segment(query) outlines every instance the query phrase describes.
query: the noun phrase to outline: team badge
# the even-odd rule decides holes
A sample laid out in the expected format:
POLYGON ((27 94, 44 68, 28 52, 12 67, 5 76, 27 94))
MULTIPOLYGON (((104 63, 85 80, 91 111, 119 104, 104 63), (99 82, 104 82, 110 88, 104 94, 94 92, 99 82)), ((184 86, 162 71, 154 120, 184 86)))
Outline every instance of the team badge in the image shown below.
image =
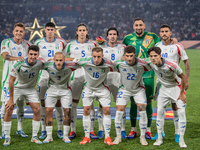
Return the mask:
POLYGON ((170 53, 173 53, 174 48, 170 48, 170 53))
POLYGON ((59 49, 59 44, 56 44, 55 47, 57 49, 59 49))
POLYGON ((90 45, 88 45, 88 50, 91 50, 92 49, 90 45))
POLYGON ((139 73, 140 71, 140 69, 136 69, 136 73, 139 73))
POLYGON ((105 69, 102 69, 102 72, 105 73, 105 69))
POLYGON ((145 41, 147 45, 150 43, 148 38, 147 40, 146 38, 146 41, 145 41))

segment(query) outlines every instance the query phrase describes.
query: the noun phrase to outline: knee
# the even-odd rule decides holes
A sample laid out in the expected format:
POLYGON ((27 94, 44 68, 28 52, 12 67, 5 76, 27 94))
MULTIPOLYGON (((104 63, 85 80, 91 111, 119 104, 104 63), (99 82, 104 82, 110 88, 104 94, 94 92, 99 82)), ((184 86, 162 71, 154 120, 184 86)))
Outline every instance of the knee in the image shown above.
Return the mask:
POLYGON ((105 108, 104 111, 104 115, 110 115, 110 108, 105 108))
POLYGON ((71 117, 71 109, 69 108, 65 108, 63 109, 64 111, 64 117, 69 118, 71 117))
POLYGON ((33 109, 33 111, 35 115, 39 115, 40 113, 40 107, 37 107, 33 109))

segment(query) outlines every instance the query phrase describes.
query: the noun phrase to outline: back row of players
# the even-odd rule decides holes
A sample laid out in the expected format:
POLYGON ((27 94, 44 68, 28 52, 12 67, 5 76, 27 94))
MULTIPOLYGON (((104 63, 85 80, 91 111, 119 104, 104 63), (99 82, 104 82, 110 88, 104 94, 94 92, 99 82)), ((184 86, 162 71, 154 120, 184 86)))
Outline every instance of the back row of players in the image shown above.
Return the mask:
MULTIPOLYGON (((125 133, 125 124, 126 116, 125 111, 121 112, 125 107, 127 103, 122 100, 119 103, 117 100, 117 109, 115 122, 117 134, 117 137, 113 143, 109 136, 110 126, 110 104, 105 104, 103 99, 107 99, 106 103, 109 101, 109 97, 101 97, 102 95, 108 95, 102 92, 92 92, 87 88, 88 84, 87 83, 82 95, 83 100, 86 99, 91 100, 84 104, 84 113, 83 122, 86 134, 86 136, 80 144, 85 144, 90 142, 90 138, 103 138, 104 133, 103 126, 104 124, 105 134, 105 143, 110 145, 117 144, 121 141, 121 138, 133 138, 137 136, 136 128, 137 108, 138 106, 140 114, 141 144, 143 145, 147 145, 146 139, 144 138, 145 134, 147 139, 151 139, 151 129, 152 111, 151 100, 154 94, 154 72, 151 71, 143 74, 143 78, 145 85, 146 93, 147 97, 140 96, 139 100, 143 100, 147 99, 147 105, 144 101, 143 103, 137 101, 137 96, 134 96, 134 101, 132 97, 130 113, 131 121, 131 131, 128 137, 125 133), (94 97, 97 97, 101 104, 98 115, 99 127, 98 137, 94 134, 94 121, 95 116, 94 107, 92 101, 94 97), (144 119, 147 113, 148 121, 144 119), (147 112, 143 109, 147 107, 147 112), (147 126, 146 128, 145 122, 147 122, 147 126), (120 125, 122 120, 122 126, 120 125)), ((62 99, 62 90, 56 90, 62 87, 53 86, 46 92, 47 85, 49 78, 49 74, 51 80, 51 75, 55 74, 53 71, 49 73, 48 69, 52 67, 46 67, 46 70, 40 71, 37 90, 41 104, 41 117, 42 131, 40 139, 45 139, 42 143, 47 143, 53 140, 52 137, 52 116, 54 105, 54 101, 56 101, 56 117, 58 126, 58 137, 63 139, 68 144, 72 138, 76 137, 76 129, 77 107, 79 99, 81 95, 85 80, 84 68, 73 68, 70 70, 78 69, 72 73, 71 79, 72 95, 72 105, 67 106, 62 104, 64 111, 64 137, 62 132, 63 114, 60 101, 56 99, 62 99), (68 139, 68 137, 70 123, 69 121, 71 113, 71 132, 68 139), (52 104, 47 103, 49 94, 51 98, 52 104), (46 94, 46 109, 45 106, 45 92, 46 94), (53 96, 57 95, 57 97, 52 98, 53 96), (72 109, 67 109, 72 107, 72 109)), ((184 60, 186 72, 186 80, 187 78, 185 89, 187 89, 189 77, 190 67, 188 58, 183 48, 179 43, 171 44, 171 34, 170 27, 166 25, 161 26, 160 30, 161 42, 155 34, 144 31, 145 27, 144 21, 140 18, 136 18, 133 26, 135 33, 127 35, 122 42, 127 45, 133 45, 136 49, 135 53, 137 58, 145 58, 149 57, 147 50, 151 47, 155 45, 161 48, 162 52, 162 57, 176 62, 179 66, 180 59, 184 60)), ((77 59, 91 57, 92 49, 98 45, 96 42, 89 41, 88 30, 86 24, 79 24, 76 29, 76 40, 73 41, 66 45, 63 39, 55 37, 55 25, 50 22, 46 24, 45 29, 46 37, 38 40, 34 43, 40 47, 40 57, 46 60, 53 58, 56 64, 54 56, 57 52, 63 52, 64 56, 70 54, 70 57, 77 59)), ((27 54, 28 48, 31 44, 24 40, 22 40, 24 33, 24 24, 16 24, 13 31, 14 37, 3 41, 1 47, 1 53, 4 59, 4 66, 2 84, 2 93, 1 97, 2 103, 1 119, 2 127, 2 132, 1 137, 4 138, 4 132, 6 127, 8 129, 12 126, 10 120, 5 120, 5 106, 6 102, 9 98, 9 83, 10 73, 15 70, 11 69, 14 63, 13 60, 18 60, 22 62, 27 62, 24 58, 27 54)), ((116 28, 109 28, 107 34, 108 42, 101 45, 103 51, 104 57, 113 62, 119 59, 121 59, 124 54, 124 49, 125 45, 116 43, 119 34, 116 28)), ((116 73, 108 73, 107 79, 107 83, 100 81, 95 81, 95 87, 91 90, 97 90, 99 85, 108 86, 114 98, 114 100, 133 96, 128 94, 124 96, 122 91, 118 90, 120 85, 120 74, 115 72, 116 73)), ((175 132, 175 141, 178 142, 181 147, 186 147, 183 137, 185 131, 179 130, 179 124, 178 119, 180 120, 178 113, 178 107, 172 100, 172 107, 174 116, 175 132), (179 142, 179 135, 181 135, 181 142, 179 142)), ((17 114, 18 120, 17 133, 23 137, 27 137, 22 128, 23 112, 23 99, 28 99, 21 95, 16 102, 17 104, 17 114)), ((32 107, 34 114, 38 117, 33 117, 33 129, 32 142, 41 143, 37 138, 37 134, 40 125, 38 113, 38 107, 33 106, 30 101, 30 106, 32 107)), ((121 81, 124 77, 130 83, 135 80, 136 73, 142 72, 142 70, 138 68, 135 73, 132 72, 128 73, 125 67, 123 71, 127 72, 125 77, 121 76, 121 81)), ((86 82, 87 80, 87 71, 93 72, 92 77, 99 79, 102 73, 107 73, 105 68, 99 72, 91 67, 90 66, 86 72, 86 82)), ((162 127, 155 136, 156 141, 155 145, 159 145, 162 144, 162 137, 165 134, 162 127)), ((162 123, 158 128, 163 126, 163 110, 158 109, 162 115, 159 117, 159 111, 157 119, 160 119, 157 123, 162 123)), ((7 133, 4 145, 10 145, 10 133, 7 133)), ((60 73, 56 73, 57 80, 60 81, 61 77, 60 73)), ((137 84, 134 84, 127 87, 134 89, 137 84)), ((30 74, 29 79, 35 78, 35 74, 30 74)), ((133 56, 128 56, 133 60, 138 60, 133 56)), ((43 66, 53 66, 53 62, 43 66)), ((92 60, 86 59, 86 64, 92 60)), ((162 108, 166 107, 166 102, 163 104, 162 108)), ((181 123, 181 127, 184 121, 186 125, 186 119, 181 123)), ((128 64, 128 57, 125 56, 128 64)), ((96 65, 94 60, 92 65, 96 65)), ((142 82, 138 85, 142 87, 142 82)), ((28 72, 26 69, 24 73, 28 72)), ((165 74, 167 71, 165 68, 165 74)), ((58 84, 61 84, 64 80, 58 84)))

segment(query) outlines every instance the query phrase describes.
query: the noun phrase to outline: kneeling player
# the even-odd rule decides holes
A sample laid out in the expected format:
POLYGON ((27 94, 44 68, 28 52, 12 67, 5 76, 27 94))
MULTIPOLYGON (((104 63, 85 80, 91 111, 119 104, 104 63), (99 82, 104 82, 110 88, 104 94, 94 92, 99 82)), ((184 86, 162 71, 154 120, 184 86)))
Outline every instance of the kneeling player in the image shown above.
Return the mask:
POLYGON ((63 107, 64 115, 64 122, 63 120, 64 128, 64 133, 63 140, 66 144, 71 142, 69 138, 68 139, 69 128, 70 130, 71 117, 72 97, 71 89, 69 86, 70 77, 72 72, 73 71, 78 68, 78 64, 77 66, 76 63, 72 62, 65 62, 65 58, 62 52, 57 52, 54 57, 54 63, 53 61, 49 61, 44 64, 44 69, 49 73, 50 81, 50 86, 46 93, 46 98, 45 102, 46 110, 46 124, 47 136, 43 143, 48 143, 52 141, 53 141, 52 134, 53 124, 53 120, 52 116, 53 114, 53 110, 58 100, 61 100, 61 103, 63 107))
POLYGON ((163 142, 162 134, 164 125, 165 109, 170 103, 174 103, 176 104, 178 108, 179 122, 179 131, 180 133, 179 144, 181 148, 186 148, 187 146, 184 141, 184 135, 186 127, 186 118, 185 114, 186 100, 185 92, 184 91, 186 82, 186 78, 178 64, 168 61, 161 57, 161 49, 158 47, 153 47, 148 50, 152 64, 151 62, 150 64, 151 68, 155 71, 157 77, 161 83, 162 84, 157 100, 157 108, 158 106, 157 115, 157 120, 156 122, 157 126, 158 138, 154 144, 156 146, 160 146, 163 142), (179 81, 180 79, 181 77, 181 82, 179 81))
POLYGON ((140 143, 143 145, 148 145, 148 144, 145 138, 145 133, 147 126, 147 120, 146 107, 147 103, 144 85, 142 78, 143 71, 147 71, 151 70, 147 62, 138 58, 136 58, 135 49, 133 46, 127 46, 125 49, 125 61, 118 60, 116 61, 116 65, 121 75, 121 81, 122 85, 119 87, 117 99, 117 104, 116 102, 117 108, 115 120, 115 124, 116 132, 117 136, 114 141, 113 144, 119 144, 120 141, 121 143, 121 128, 123 112, 131 96, 133 96, 134 100, 137 105, 140 115, 140 124, 139 122, 141 134, 140 139, 140 143))
POLYGON ((40 104, 38 100, 38 95, 35 89, 35 87, 39 73, 40 69, 43 67, 43 63, 39 60, 36 59, 39 57, 39 47, 35 45, 33 45, 28 48, 28 56, 23 62, 19 62, 19 61, 14 64, 10 74, 9 87, 10 98, 7 102, 5 106, 6 106, 6 111, 4 119, 5 135, 5 141, 3 145, 6 146, 10 145, 10 141, 11 117, 14 107, 14 105, 20 96, 24 96, 26 100, 30 105, 32 109, 33 113, 32 130, 32 137, 31 142, 34 142, 38 144, 42 144, 42 142, 37 138, 37 134, 39 130, 40 124, 40 104), (18 83, 14 85, 16 79, 16 77, 18 81, 15 83, 18 83))

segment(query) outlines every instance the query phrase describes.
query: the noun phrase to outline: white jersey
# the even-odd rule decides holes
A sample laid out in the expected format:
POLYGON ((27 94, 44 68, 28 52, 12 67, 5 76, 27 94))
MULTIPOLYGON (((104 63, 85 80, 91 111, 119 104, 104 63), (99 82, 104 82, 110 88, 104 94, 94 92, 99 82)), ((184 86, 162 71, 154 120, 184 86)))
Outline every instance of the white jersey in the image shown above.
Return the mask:
POLYGON ((63 52, 64 56, 66 56, 66 52, 64 51, 65 47, 65 45, 66 45, 64 40, 62 38, 56 37, 55 37, 53 42, 49 43, 46 39, 46 37, 39 39, 34 43, 34 44, 39 46, 40 50, 40 52, 38 53, 40 53, 39 57, 41 57, 45 59, 46 62, 49 58, 50 59, 54 58, 55 53, 58 52, 63 52))
POLYGON ((120 73, 121 77, 121 83, 122 83, 121 87, 122 87, 126 90, 131 92, 132 91, 137 90, 139 87, 144 88, 144 85, 142 77, 143 73, 143 72, 148 71, 152 70, 151 69, 146 61, 142 60, 138 58, 136 58, 136 63, 132 66, 128 65, 127 61, 125 60, 126 61, 117 60, 115 63, 116 66, 120 73))
MULTIPOLYGON (((31 43, 25 40, 22 40, 20 44, 19 45, 17 44, 16 43, 13 39, 14 38, 9 38, 11 39, 6 39, 2 41, 1 46, 1 56, 4 52, 8 52, 9 55, 15 57, 25 57, 27 56, 28 48, 31 44, 31 43)), ((7 82, 9 82, 9 78, 10 78, 9 74, 13 65, 15 61, 4 60, 2 76, 2 87, 4 87, 4 84, 7 82)))
POLYGON ((69 84, 71 73, 79 67, 80 67, 80 66, 73 62, 68 61, 64 62, 63 68, 61 70, 57 70, 55 67, 55 63, 53 61, 49 61, 44 63, 44 68, 49 74, 49 85, 51 88, 60 89, 65 89, 69 88, 69 84))
POLYGON ((89 58, 81 58, 77 63, 83 67, 85 71, 86 82, 86 87, 88 87, 90 89, 95 89, 93 90, 99 89, 103 87, 107 87, 107 75, 109 71, 116 71, 116 69, 111 61, 109 61, 105 59, 103 59, 103 64, 99 66, 94 65, 92 56, 89 58))
POLYGON ((14 64, 10 73, 10 75, 17 78, 17 81, 15 85, 15 88, 28 88, 35 87, 36 83, 38 78, 39 72, 43 67, 43 61, 40 59, 39 58, 33 66, 30 66, 27 61, 28 57, 27 56, 23 62, 21 62, 19 61, 14 64))
POLYGON ((180 68, 178 64, 171 61, 165 60, 163 57, 163 61, 161 67, 158 67, 157 65, 150 63, 149 64, 151 68, 155 71, 157 77, 163 86, 168 87, 173 87, 181 84, 180 82, 180 78, 177 76, 179 75, 183 72, 181 68, 180 68))
POLYGON ((179 65, 180 63, 180 59, 184 60, 188 59, 188 57, 185 51, 183 46, 179 43, 175 44, 172 44, 165 46, 162 41, 158 43, 155 45, 161 49, 162 57, 167 60, 175 62, 179 65))
POLYGON ((125 45, 121 44, 116 43, 118 44, 114 47, 110 47, 107 42, 106 44, 105 42, 105 44, 100 46, 103 50, 104 57, 107 59, 112 61, 113 62, 117 60, 122 58, 124 54, 124 51, 125 45))
POLYGON ((65 49, 65 51, 66 51, 68 55, 70 55, 71 58, 77 58, 75 59, 86 58, 91 57, 92 49, 98 45, 95 42, 88 40, 83 44, 82 45, 79 41, 78 43, 78 40, 74 40, 69 43, 67 45, 65 49))

